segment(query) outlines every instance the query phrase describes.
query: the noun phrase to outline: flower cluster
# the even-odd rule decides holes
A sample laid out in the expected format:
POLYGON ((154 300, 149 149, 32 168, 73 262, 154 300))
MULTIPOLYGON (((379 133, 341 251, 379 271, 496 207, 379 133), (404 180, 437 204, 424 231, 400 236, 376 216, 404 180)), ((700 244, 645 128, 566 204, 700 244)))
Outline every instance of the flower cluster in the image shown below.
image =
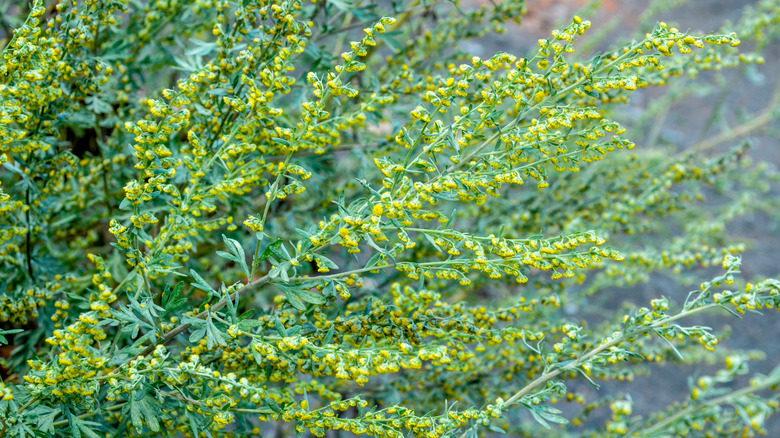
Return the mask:
POLYGON ((509 0, 474 6, 465 2, 404 0, 393 4, 283 0, 59 1, 51 8, 35 0, 6 35, 0 68, 0 244, 0 437, 117 435, 258 436, 274 427, 277 435, 346 433, 382 437, 469 438, 500 431, 515 435, 539 435, 536 424, 517 420, 527 413, 542 426, 561 425, 552 434, 576 434, 555 404, 564 400, 584 405, 572 425, 584 424, 592 412, 612 409, 600 432, 607 436, 701 433, 726 436, 765 432, 767 417, 778 410, 778 371, 754 376, 747 386, 732 388, 756 354, 727 349, 719 332, 689 318, 720 310, 737 315, 780 308, 780 281, 739 277, 744 242, 724 235, 732 221, 752 212, 778 212, 771 187, 780 180, 776 171, 748 160, 748 144, 719 150, 776 121, 780 93, 762 110, 702 140, 685 152, 660 152, 645 145, 678 144, 680 136, 666 131, 665 116, 677 100, 718 90, 721 70, 739 65, 744 75, 759 70, 764 50, 780 37, 778 0, 762 0, 730 29, 684 32, 663 22, 643 27, 632 40, 595 55, 589 51, 597 36, 588 20, 576 16, 529 47, 482 56, 467 53, 468 40, 503 30, 527 11, 524 0, 509 0), (593 399, 580 385, 633 380, 649 362, 726 361, 723 371, 694 380, 681 403, 644 417, 623 394, 593 399), (615 288, 654 280, 659 272, 688 280, 687 271, 720 265, 724 271, 684 297, 673 291, 612 314, 594 303, 615 288), (659 94, 671 89, 635 117, 623 104, 639 109, 651 86, 659 94))

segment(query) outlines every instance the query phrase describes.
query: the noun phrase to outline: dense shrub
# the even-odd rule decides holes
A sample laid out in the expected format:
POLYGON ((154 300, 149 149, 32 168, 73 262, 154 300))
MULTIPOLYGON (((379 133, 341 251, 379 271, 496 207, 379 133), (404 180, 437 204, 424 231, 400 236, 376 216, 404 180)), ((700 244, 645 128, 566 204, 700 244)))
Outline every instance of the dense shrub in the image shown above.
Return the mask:
POLYGON ((633 143, 670 102, 717 84, 717 71, 731 66, 753 72, 780 29, 780 4, 762 1, 735 24, 713 33, 685 32, 661 22, 646 33, 599 54, 577 48, 588 40, 590 22, 575 16, 527 54, 498 53, 486 60, 462 52, 458 43, 496 31, 525 14, 524 1, 510 0, 481 7, 442 1, 366 2, 278 0, 37 1, 7 8, 0 80, 0 294, 0 319, 5 337, 0 436, 247 436, 275 428, 283 436, 339 430, 375 436, 470 437, 498 432, 531 436, 573 434, 650 436, 689 433, 717 436, 762 433, 766 417, 777 410, 780 369, 735 386, 754 353, 718 347, 719 333, 690 321, 689 316, 721 309, 735 314, 780 307, 779 281, 739 278, 741 243, 724 237, 724 226, 738 216, 777 204, 761 194, 777 176, 768 167, 751 164, 743 137, 773 121, 774 103, 744 123, 676 154, 633 143), (711 360, 726 364, 718 372, 692 381, 688 398, 648 416, 632 415, 632 398, 610 394, 587 400, 576 388, 613 379, 630 380, 645 362, 697 363, 711 360), (654 272, 686 273, 710 265, 720 270, 683 300, 660 296, 629 312, 601 309, 605 321, 584 320, 590 298, 608 289, 648 281, 654 272), (669 84, 674 88, 634 121, 620 115, 637 91, 669 84), (578 428, 603 405, 611 405, 613 417, 578 428), (582 403, 581 413, 561 414, 563 400, 582 403), (706 193, 729 201, 718 205, 702 200, 706 193))

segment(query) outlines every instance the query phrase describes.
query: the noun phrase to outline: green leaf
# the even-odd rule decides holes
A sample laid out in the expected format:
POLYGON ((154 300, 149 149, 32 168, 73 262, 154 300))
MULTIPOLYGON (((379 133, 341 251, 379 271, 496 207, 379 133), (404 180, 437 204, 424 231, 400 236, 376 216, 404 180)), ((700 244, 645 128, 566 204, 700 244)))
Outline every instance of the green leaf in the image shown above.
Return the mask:
POLYGON ((685 360, 683 356, 678 350, 672 342, 663 335, 655 331, 656 334, 664 341, 668 344, 676 355, 681 361, 685 360))
POLYGON ((297 233, 303 237, 305 241, 309 239, 313 234, 307 231, 296 227, 295 229, 296 233, 297 233))
POLYGON ((326 302, 325 298, 321 295, 317 293, 313 292, 308 289, 299 286, 295 288, 290 288, 301 300, 313 304, 323 304, 326 302))
POLYGON ((2 330, 0 328, 0 345, 4 345, 8 344, 8 340, 6 339, 4 335, 20 333, 24 331, 25 330, 20 329, 2 330))
POLYGON ((274 326, 279 334, 283 337, 287 337, 289 335, 288 334, 284 326, 278 316, 278 315, 274 314, 274 326))
POLYGON ((281 284, 276 284, 283 292, 292 306, 301 311, 306 309, 304 302, 318 305, 323 304, 326 302, 325 298, 318 294, 312 292, 299 286, 292 286, 281 284))
POLYGON ((587 375, 586 371, 584 370, 579 366, 576 369, 588 382, 598 390, 599 388, 600 390, 600 385, 593 381, 591 377, 587 375))
POLYGON ((231 318, 235 318, 237 310, 236 308, 238 304, 239 299, 239 295, 237 292, 232 294, 228 292, 228 288, 222 283, 220 290, 222 294, 222 300, 225 300, 228 310, 228 314, 231 318), (235 302, 233 301, 235 297, 235 302))
POLYGON ((234 255, 226 252, 224 251, 219 250, 215 253, 220 257, 237 263, 239 262, 238 258, 234 255))
POLYGON ((439 245, 435 243, 434 239, 427 233, 422 233, 426 239, 438 252, 443 253, 443 251, 439 245))
POLYGON ((376 266, 381 259, 382 255, 381 253, 376 253, 365 263, 365 267, 371 267, 376 266))
POLYGON ((159 422, 157 416, 157 412, 160 412, 160 407, 156 401, 152 397, 146 396, 141 401, 141 410, 147 424, 151 430, 156 432, 160 430, 159 422))
POLYGON ((247 320, 253 316, 255 312, 255 309, 250 309, 238 316, 238 320, 240 321, 247 320))
POLYGON ((217 50, 218 46, 215 42, 207 42, 194 39, 191 38, 190 41, 197 46, 191 49, 186 52, 186 55, 191 56, 200 56, 207 55, 217 50))
POLYGON ((305 311, 306 307, 299 297, 294 292, 291 288, 281 288, 288 302, 296 309, 301 311, 305 311))
POLYGON ((196 420, 197 417, 193 416, 189 416, 189 422, 190 428, 192 431, 192 436, 199 437, 200 435, 200 428, 196 420))
POLYGON ((329 269, 337 269, 339 268, 337 264, 330 259, 326 257, 322 256, 318 254, 315 254, 314 257, 316 260, 318 265, 321 266, 325 267, 329 269))
POLYGON ((547 421, 559 424, 568 424, 568 420, 558 415, 556 415, 563 411, 551 406, 541 405, 535 405, 530 408, 533 417, 546 428, 550 430, 550 426, 547 421))
POLYGON ((93 429, 100 426, 100 424, 95 422, 82 420, 75 416, 70 417, 71 428, 74 436, 78 435, 80 437, 80 433, 82 433, 88 437, 93 438, 101 438, 93 429))
POLYGON ((317 304, 315 305, 323 304, 326 302, 325 298, 318 294, 306 289, 299 289, 297 293, 299 297, 302 300, 312 304, 317 304))
POLYGON ((270 256, 275 254, 275 250, 284 243, 282 239, 278 239, 269 243, 263 247, 261 245, 262 251, 257 261, 263 261, 269 258, 270 256))
POLYGON ((268 276, 272 279, 280 278, 285 281, 289 280, 288 268, 291 266, 289 262, 284 262, 277 265, 274 265, 272 269, 268 272, 268 276))
POLYGON ((333 337, 335 329, 335 324, 331 324, 331 325, 328 331, 323 339, 321 346, 324 346, 328 345, 331 341, 333 337))
POLYGON ((152 241, 154 240, 146 231, 141 228, 133 228, 131 232, 132 233, 138 236, 139 239, 144 242, 148 241, 152 241))
POLYGON ((207 346, 210 350, 215 344, 222 346, 227 345, 225 340, 222 334, 219 330, 213 323, 211 319, 209 318, 206 325, 207 341, 207 346))
POLYGON ((602 55, 601 53, 597 53, 593 58, 591 62, 591 70, 594 71, 600 67, 602 63, 602 55))
POLYGON ((538 413, 536 409, 532 408, 530 408, 530 412, 531 412, 533 418, 540 424, 547 429, 551 429, 550 425, 546 422, 542 416, 538 413))
POLYGON ((29 411, 24 411, 24 415, 34 418, 38 428, 42 431, 52 436, 54 432, 54 421, 60 412, 60 409, 53 409, 47 406, 40 405, 29 411))
POLYGON ((166 311, 170 311, 175 309, 185 304, 188 300, 180 296, 183 289, 184 283, 180 281, 176 285, 172 291, 167 283, 165 286, 162 297, 162 306, 166 311))
POLYGON ((189 338, 188 338, 190 343, 196 343, 206 335, 206 327, 202 327, 190 334, 189 338))
POLYGON ((122 210, 131 210, 132 208, 132 201, 127 198, 122 198, 124 199, 120 202, 119 209, 122 210))
POLYGON ((137 402, 135 394, 132 394, 130 402, 130 418, 133 425, 137 433, 142 433, 143 429, 143 420, 141 414, 139 403, 137 402))
POLYGON ((113 108, 110 104, 102 100, 97 96, 89 96, 85 98, 85 103, 87 104, 87 108, 94 114, 104 114, 112 112, 113 108))
POLYGON ((118 309, 111 309, 111 314, 121 325, 121 331, 125 333, 130 333, 133 338, 137 337, 140 329, 143 328, 146 330, 155 330, 154 325, 142 319, 135 311, 140 310, 139 302, 131 300, 131 306, 120 304, 118 309))
POLYGON ((386 42, 388 47, 395 53, 400 53, 404 48, 402 44, 392 35, 399 33, 395 31, 393 32, 387 32, 382 35, 382 40, 386 42))
POLYGON ((258 326, 262 325, 262 322, 259 321, 255 319, 243 319, 245 320, 240 320, 237 324, 238 328, 243 331, 245 331, 258 326))
POLYGON ((216 293, 216 290, 203 279, 197 272, 190 268, 190 273, 196 282, 194 283, 190 283, 193 287, 207 292, 216 293))
POLYGON ((230 251, 230 256, 221 251, 216 251, 219 256, 238 263, 244 272, 246 277, 250 278, 250 272, 247 265, 245 251, 238 241, 235 240, 222 235, 223 240, 230 251))
POLYGON ((265 402, 274 413, 281 414, 282 410, 280 406, 273 400, 270 398, 266 398, 265 402))

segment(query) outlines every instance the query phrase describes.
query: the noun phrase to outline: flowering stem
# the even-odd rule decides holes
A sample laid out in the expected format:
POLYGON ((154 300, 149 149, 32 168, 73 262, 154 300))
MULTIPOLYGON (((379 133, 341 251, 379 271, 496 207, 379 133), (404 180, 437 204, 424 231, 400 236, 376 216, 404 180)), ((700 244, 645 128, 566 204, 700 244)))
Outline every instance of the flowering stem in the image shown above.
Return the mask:
POLYGON ((659 432, 674 422, 691 414, 698 409, 708 406, 718 406, 731 400, 763 390, 780 383, 780 373, 775 373, 774 378, 768 378, 764 381, 755 385, 751 384, 748 386, 727 393, 715 398, 698 403, 692 403, 683 408, 678 410, 673 414, 647 428, 643 428, 642 432, 644 436, 651 436, 655 433, 659 432))
MULTIPOLYGON (((283 163, 283 167, 279 171, 276 179, 268 191, 268 198, 266 201, 262 217, 260 223, 260 229, 264 228, 270 210, 270 206, 276 198, 276 193, 279 188, 279 184, 286 173, 287 166, 294 152, 287 153, 287 155, 283 163)), ((255 274, 256 270, 259 265, 258 261, 261 239, 257 239, 251 270, 250 276, 246 281, 251 281, 255 274)))
MULTIPOLYGON (((244 296, 270 281, 270 277, 266 275, 249 283, 229 296, 224 298, 212 305, 207 309, 195 315, 194 318, 200 319, 208 315, 209 312, 218 310, 226 306, 228 299, 235 300, 239 297, 244 296)), ((167 333, 157 342, 143 350, 132 358, 128 362, 138 357, 147 355, 153 352, 157 345, 163 345, 169 342, 174 338, 192 326, 186 323, 176 327, 167 333)))
POLYGON ((30 201, 30 187, 28 186, 25 192, 25 203, 28 207, 25 212, 25 219, 27 228, 26 237, 26 257, 27 269, 30 280, 34 285, 35 282, 32 263, 32 247, 31 236, 32 232, 30 210, 31 210, 30 201))
MULTIPOLYGON (((501 129, 500 129, 474 149, 464 157, 459 159, 458 163, 453 166, 449 167, 448 172, 451 173, 467 164, 477 155, 488 146, 494 144, 496 140, 500 137, 502 130, 507 130, 514 127, 529 114, 545 103, 552 97, 556 96, 558 97, 570 91, 583 84, 589 77, 583 76, 572 84, 558 91, 553 95, 547 96, 541 101, 528 108, 523 112, 517 115, 514 119, 501 129)), ((591 77, 597 74, 608 70, 630 56, 636 48, 641 46, 643 42, 636 44, 629 50, 611 62, 601 67, 591 75, 591 77)))
POLYGON ((592 357, 600 353, 609 348, 619 344, 629 338, 646 333, 651 332, 672 322, 715 307, 720 307, 719 303, 711 303, 700 307, 680 312, 676 315, 665 318, 647 326, 643 327, 638 327, 636 331, 624 332, 618 337, 610 341, 603 343, 594 349, 572 362, 566 365, 544 373, 505 401, 505 405, 510 405, 518 401, 525 395, 538 386, 556 377, 565 371, 572 370, 586 362, 592 357))

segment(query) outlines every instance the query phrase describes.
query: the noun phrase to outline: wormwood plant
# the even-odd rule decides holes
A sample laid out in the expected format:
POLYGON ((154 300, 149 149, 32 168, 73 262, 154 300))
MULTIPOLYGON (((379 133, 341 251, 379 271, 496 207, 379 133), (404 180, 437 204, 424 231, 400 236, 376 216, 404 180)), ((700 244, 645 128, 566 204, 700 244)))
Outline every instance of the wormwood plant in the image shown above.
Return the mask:
POLYGON ((696 34, 659 22, 634 39, 597 54, 577 47, 588 42, 589 21, 576 16, 526 53, 498 53, 486 60, 461 52, 457 43, 497 30, 526 12, 522 0, 510 0, 479 7, 436 0, 377 2, 274 0, 79 0, 6 6, 2 21, 5 37, 0 68, 0 294, 0 314, 5 342, 0 405, 0 436, 239 436, 339 431, 381 437, 472 437, 504 431, 515 436, 571 435, 604 436, 748 436, 764 431, 764 420, 777 410, 780 369, 741 381, 753 352, 717 347, 719 334, 690 320, 694 314, 780 308, 780 281, 739 278, 742 244, 725 238, 724 226, 736 217, 778 205, 760 193, 776 174, 749 162, 742 137, 773 121, 775 102, 737 127, 714 134, 687 152, 660 155, 641 144, 643 127, 650 126, 647 143, 658 142, 664 106, 697 90, 717 89, 717 75, 701 72, 737 66, 744 74, 762 62, 760 53, 780 31, 780 3, 764 0, 725 30, 696 34), (576 389, 613 379, 629 380, 649 362, 700 363, 711 359, 726 366, 691 380, 689 397, 652 415, 633 415, 631 397, 607 393, 589 401, 576 389), (655 298, 645 306, 587 323, 574 309, 611 287, 647 282, 655 271, 685 275, 697 265, 721 270, 691 294, 655 298), (637 90, 667 85, 673 87, 637 120, 620 120, 621 113, 637 90), (722 207, 701 202, 703 195, 717 192, 730 201, 722 207), (564 400, 583 404, 580 414, 558 409, 564 400), (613 416, 587 418, 609 404, 613 416), (736 147, 715 153, 716 144, 736 147))

